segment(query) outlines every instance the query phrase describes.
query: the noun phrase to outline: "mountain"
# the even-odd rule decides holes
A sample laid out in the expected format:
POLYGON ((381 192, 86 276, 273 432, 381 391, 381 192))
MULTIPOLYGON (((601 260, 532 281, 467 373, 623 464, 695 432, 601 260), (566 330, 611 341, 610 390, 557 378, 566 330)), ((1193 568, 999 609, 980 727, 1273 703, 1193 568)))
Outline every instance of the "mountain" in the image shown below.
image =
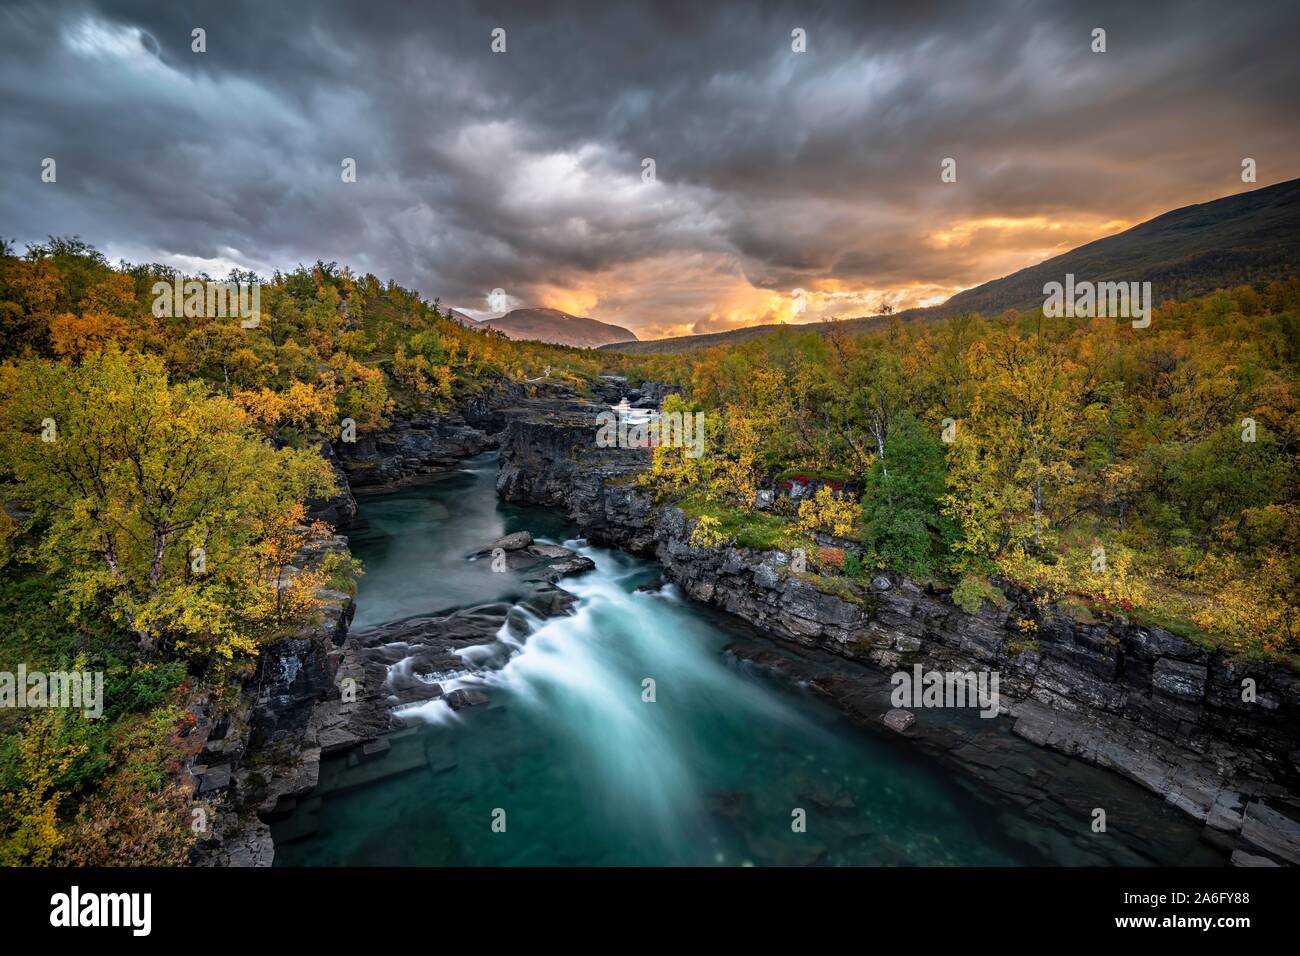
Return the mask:
POLYGON ((547 308, 515 309, 505 315, 478 324, 500 331, 513 340, 530 340, 586 348, 594 348, 609 344, 636 341, 636 335, 625 328, 547 308))
POLYGON ((1155 302, 1193 297, 1222 288, 1271 280, 1300 274, 1300 178, 1275 185, 1173 210, 1118 234, 1095 241, 1011 275, 954 295, 938 308, 946 314, 970 311, 992 314, 1008 309, 1038 308, 1043 304, 1043 284, 1073 273, 1078 281, 1150 281, 1155 302))
MULTIPOLYGON (((1023 310, 1041 308, 1044 299, 1043 286, 1050 281, 1062 282, 1069 272, 1079 281, 1150 281, 1155 302, 1199 296, 1218 289, 1300 275, 1300 178, 1285 182, 1170 211, 1115 235, 1095 241, 1012 274, 956 294, 940 305, 903 311, 894 317, 876 316, 844 320, 833 324, 859 332, 871 331, 893 321, 930 321, 966 312, 978 312, 990 316, 1008 309, 1023 310)), ((685 352, 751 341, 784 328, 823 332, 832 323, 811 323, 802 325, 760 325, 726 332, 606 346, 613 350, 638 354, 685 352)))

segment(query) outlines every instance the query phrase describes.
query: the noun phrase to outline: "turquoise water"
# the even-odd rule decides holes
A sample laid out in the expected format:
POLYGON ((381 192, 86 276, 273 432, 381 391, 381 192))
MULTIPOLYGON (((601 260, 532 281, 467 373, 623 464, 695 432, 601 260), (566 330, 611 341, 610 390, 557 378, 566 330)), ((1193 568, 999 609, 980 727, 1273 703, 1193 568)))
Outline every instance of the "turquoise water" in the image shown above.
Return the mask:
MULTIPOLYGON (((570 542, 596 561, 598 570, 561 583, 580 599, 572 616, 542 620, 519 609, 531 631, 502 668, 472 676, 491 702, 453 713, 440 704, 393 739, 390 754, 359 769, 345 760, 324 761, 318 793, 273 827, 279 865, 1007 865, 1061 862, 1154 862, 1113 839, 1100 854, 1086 816, 1065 806, 1024 822, 1022 809, 983 799, 971 781, 954 781, 953 769, 880 735, 866 734, 807 695, 777 686, 723 652, 735 641, 759 640, 680 599, 673 588, 638 590, 659 577, 656 564, 570 542)), ((353 550, 368 565, 358 593, 358 626, 412 614, 517 597, 521 584, 506 575, 485 575, 465 556, 500 534, 520 527, 559 542, 570 531, 551 513, 499 505, 493 492, 494 459, 485 455, 448 480, 360 501, 365 526, 352 535, 353 550)), ((1192 862, 1217 862, 1195 843, 1195 830, 1153 797, 1109 774, 1055 757, 1092 786, 1105 786, 1107 805, 1136 819, 1157 820, 1165 852, 1192 862)))

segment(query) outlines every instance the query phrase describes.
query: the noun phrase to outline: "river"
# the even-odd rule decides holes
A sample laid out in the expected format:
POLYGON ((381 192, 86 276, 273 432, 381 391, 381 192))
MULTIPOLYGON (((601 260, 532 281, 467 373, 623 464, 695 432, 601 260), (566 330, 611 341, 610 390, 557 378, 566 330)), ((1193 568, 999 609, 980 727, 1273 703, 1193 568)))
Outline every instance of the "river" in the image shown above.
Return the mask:
POLYGON ((462 470, 418 487, 361 498, 358 522, 349 535, 354 554, 365 563, 354 628, 520 596, 520 583, 510 574, 487 575, 466 556, 508 531, 528 529, 537 539, 568 544, 596 562, 596 570, 560 582, 579 599, 571 615, 546 620, 516 609, 530 633, 521 642, 502 634, 504 665, 473 674, 491 702, 453 712, 440 702, 408 711, 410 729, 393 736, 391 753, 374 764, 392 772, 358 782, 355 758, 326 759, 317 792, 273 825, 277 865, 892 865, 1217 864, 1223 858, 1198 840, 1198 827, 1161 800, 1116 775, 1036 748, 1011 736, 1004 720, 978 721, 978 732, 1001 734, 1007 762, 1035 784, 1022 800, 991 794, 964 768, 925 753, 884 729, 864 731, 809 694, 771 680, 727 650, 759 643, 780 654, 788 651, 744 625, 683 600, 672 585, 660 587, 658 564, 570 540, 575 530, 552 511, 501 504, 494 493, 495 454, 468 460, 462 470), (1109 832, 1093 832, 1088 806, 1107 808, 1109 832))

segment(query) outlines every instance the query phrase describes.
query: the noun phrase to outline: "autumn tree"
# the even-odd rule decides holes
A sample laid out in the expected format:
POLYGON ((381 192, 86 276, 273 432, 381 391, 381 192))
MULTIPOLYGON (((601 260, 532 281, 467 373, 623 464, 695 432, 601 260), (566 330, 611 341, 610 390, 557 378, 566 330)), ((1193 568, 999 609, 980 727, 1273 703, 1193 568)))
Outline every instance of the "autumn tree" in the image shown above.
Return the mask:
POLYGON ((49 329, 49 338, 55 354, 67 360, 77 360, 90 353, 102 350, 110 344, 123 344, 127 341, 129 332, 127 324, 119 317, 109 312, 88 312, 78 316, 68 312, 51 318, 49 329))
POLYGON ((862 541, 888 566, 919 575, 927 575, 935 571, 958 536, 958 528, 940 509, 939 505, 946 491, 947 466, 945 449, 939 438, 937 429, 924 427, 909 411, 896 417, 887 444, 887 458, 883 457, 868 471, 863 498, 864 525, 862 541), (886 459, 892 466, 891 470, 885 467, 886 459))
POLYGON ((261 600, 257 548, 268 521, 286 514, 301 500, 327 492, 332 480, 327 464, 313 451, 275 450, 262 440, 245 411, 229 399, 209 396, 201 383, 169 384, 160 358, 109 351, 88 355, 78 368, 31 360, 5 369, 0 412, 0 460, 13 479, 9 494, 32 512, 24 525, 36 534, 25 556, 55 574, 73 614, 102 604, 134 631, 146 652, 182 644, 198 653, 230 659, 237 653, 251 651, 262 632, 257 621, 250 628, 250 610, 261 600))
POLYGON ((959 423, 949 477, 951 492, 945 499, 949 514, 961 521, 966 532, 962 547, 980 553, 998 555, 1011 545, 1041 549, 1049 521, 1048 504, 1052 495, 1061 493, 1073 477, 1072 464, 1082 443, 1084 415, 1072 390, 1068 364, 1061 352, 1041 335, 1023 336, 1014 331, 1002 331, 978 343, 971 352, 975 377, 970 416, 959 423))

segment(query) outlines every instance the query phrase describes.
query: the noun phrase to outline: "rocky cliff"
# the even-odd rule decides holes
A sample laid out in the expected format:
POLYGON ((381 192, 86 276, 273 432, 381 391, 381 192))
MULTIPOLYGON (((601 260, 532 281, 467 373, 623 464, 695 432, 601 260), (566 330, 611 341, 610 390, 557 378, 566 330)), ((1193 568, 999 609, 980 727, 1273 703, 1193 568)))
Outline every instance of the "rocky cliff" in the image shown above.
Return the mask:
POLYGON ((345 529, 357 515, 354 493, 385 492, 453 467, 461 460, 497 446, 499 434, 513 418, 533 413, 558 397, 571 400, 574 394, 569 386, 544 380, 532 383, 518 383, 504 380, 471 395, 461 396, 455 410, 440 413, 393 415, 383 429, 357 433, 354 441, 323 442, 321 452, 333 465, 340 492, 330 499, 310 502, 312 515, 345 529))
POLYGON ((342 474, 346 477, 346 486, 354 492, 391 490, 422 476, 453 467, 458 460, 475 455, 493 446, 494 442, 484 431, 471 425, 458 412, 405 417, 395 415, 389 427, 373 433, 358 433, 354 442, 336 441, 332 447, 334 457, 342 474))
MULTIPOLYGON (((286 802, 310 791, 317 783, 321 753, 322 722, 316 705, 338 692, 334 682, 355 607, 349 579, 346 591, 327 587, 319 592, 323 613, 297 634, 262 650, 253 677, 245 683, 233 708, 226 710, 207 700, 193 702, 191 708, 199 720, 191 734, 198 751, 187 771, 194 782, 195 809, 203 815, 192 860, 199 865, 270 866, 274 850, 266 818, 286 802)), ((329 554, 347 554, 347 540, 340 535, 314 541, 297 555, 293 569, 319 567, 329 554)))
POLYGON ((997 671, 1001 680, 1001 709, 1022 738, 1108 767, 1146 786, 1207 825, 1206 838, 1232 853, 1235 864, 1300 864, 1300 679, 1290 669, 1238 660, 1200 648, 1169 631, 1113 620, 1079 620, 1069 611, 1008 587, 1006 605, 969 613, 956 606, 947 594, 894 574, 879 574, 867 585, 791 571, 790 554, 689 546, 690 524, 679 508, 657 504, 628 480, 649 461, 647 450, 595 447, 597 406, 576 402, 510 421, 502 435, 498 493, 509 500, 563 507, 591 540, 658 557, 670 578, 693 598, 746 619, 779 638, 830 651, 846 661, 841 675, 814 687, 861 721, 880 721, 879 696, 855 693, 855 684, 879 686, 879 670, 907 670, 915 664, 943 671, 997 671))

